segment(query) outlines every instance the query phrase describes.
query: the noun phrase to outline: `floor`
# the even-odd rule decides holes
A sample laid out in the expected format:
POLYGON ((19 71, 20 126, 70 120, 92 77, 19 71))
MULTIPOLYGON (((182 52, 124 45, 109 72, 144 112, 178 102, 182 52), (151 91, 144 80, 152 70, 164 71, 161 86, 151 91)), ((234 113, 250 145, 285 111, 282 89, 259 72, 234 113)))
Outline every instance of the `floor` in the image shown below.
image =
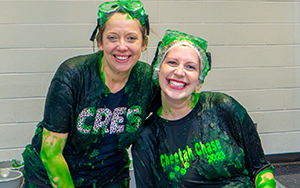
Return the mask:
POLYGON ((275 187, 280 188, 299 188, 300 186, 300 161, 298 162, 280 163, 275 163, 271 164, 274 166, 274 175, 276 180, 277 186, 275 187))

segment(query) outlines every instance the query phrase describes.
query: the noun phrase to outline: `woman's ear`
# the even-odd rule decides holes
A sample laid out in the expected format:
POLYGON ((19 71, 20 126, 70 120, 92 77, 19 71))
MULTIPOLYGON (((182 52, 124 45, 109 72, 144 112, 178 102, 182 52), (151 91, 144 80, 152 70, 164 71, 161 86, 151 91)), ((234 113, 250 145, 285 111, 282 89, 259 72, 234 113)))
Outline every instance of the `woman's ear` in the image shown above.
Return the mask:
POLYGON ((100 51, 103 51, 103 48, 102 43, 100 43, 97 39, 97 45, 100 51))
POLYGON ((148 36, 146 36, 144 42, 144 44, 142 46, 142 52, 143 52, 147 49, 148 41, 148 36))
POLYGON ((200 93, 201 91, 201 87, 202 85, 200 81, 200 77, 198 80, 198 82, 195 89, 195 93, 200 93))

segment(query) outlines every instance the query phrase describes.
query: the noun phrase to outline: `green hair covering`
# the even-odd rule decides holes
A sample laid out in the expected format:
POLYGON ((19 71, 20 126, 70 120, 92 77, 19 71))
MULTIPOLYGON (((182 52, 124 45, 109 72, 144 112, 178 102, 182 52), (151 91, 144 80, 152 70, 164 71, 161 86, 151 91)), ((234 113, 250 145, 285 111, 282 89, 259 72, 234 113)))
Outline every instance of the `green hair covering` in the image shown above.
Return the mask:
POLYGON ((149 25, 148 16, 145 12, 143 5, 140 1, 108 1, 110 2, 105 2, 100 5, 99 7, 98 18, 98 22, 96 27, 94 30, 92 35, 90 39, 92 41, 94 41, 97 31, 97 29, 102 27, 105 22, 114 14, 117 12, 121 12, 126 13, 130 15, 132 19, 137 19, 139 20, 141 24, 146 26, 147 34, 148 36, 149 34, 149 30, 150 26, 149 25))
POLYGON ((207 46, 207 41, 199 37, 198 37, 181 32, 174 30, 167 29, 165 34, 163 38, 159 43, 157 47, 155 56, 152 62, 152 66, 154 69, 153 79, 156 84, 158 84, 158 72, 160 69, 160 67, 166 56, 169 51, 173 48, 180 45, 184 45, 189 46, 195 50, 199 56, 200 60, 201 69, 199 77, 201 83, 203 83, 205 78, 207 74, 210 69, 210 64, 211 62, 210 57, 210 53, 206 52, 207 46))

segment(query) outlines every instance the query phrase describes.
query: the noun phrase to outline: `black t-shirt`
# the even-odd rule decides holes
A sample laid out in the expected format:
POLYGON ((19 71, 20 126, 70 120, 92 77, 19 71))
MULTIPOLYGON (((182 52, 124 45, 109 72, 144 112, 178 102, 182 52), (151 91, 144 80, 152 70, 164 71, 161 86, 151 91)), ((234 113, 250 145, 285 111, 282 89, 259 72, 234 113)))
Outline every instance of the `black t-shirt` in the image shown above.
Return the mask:
POLYGON ((154 97, 154 86, 152 80, 152 70, 148 64, 141 62, 137 62, 131 71, 127 82, 122 90, 114 94, 112 94, 101 78, 99 71, 101 60, 103 56, 103 52, 98 52, 93 54, 75 57, 69 59, 60 65, 51 82, 48 92, 45 104, 44 117, 42 122, 38 124, 35 135, 31 142, 23 152, 25 177, 28 181, 35 182, 38 180, 40 184, 50 184, 46 171, 42 164, 39 156, 41 147, 42 133, 43 128, 58 133, 68 133, 67 141, 63 151, 63 155, 66 160, 74 183, 76 187, 101 187, 105 185, 116 183, 127 178, 130 161, 126 150, 136 139, 139 129, 143 124, 145 119, 151 111, 151 104, 154 97))
POLYGON ((232 98, 224 94, 207 92, 202 92, 198 102, 194 109, 187 115, 181 119, 174 121, 166 120, 155 114, 146 121, 145 126, 138 139, 138 142, 134 144, 132 151, 137 187, 223 187, 225 186, 254 187, 253 181, 253 177, 259 169, 265 168, 268 164, 264 157, 259 138, 252 121, 243 107, 232 98))

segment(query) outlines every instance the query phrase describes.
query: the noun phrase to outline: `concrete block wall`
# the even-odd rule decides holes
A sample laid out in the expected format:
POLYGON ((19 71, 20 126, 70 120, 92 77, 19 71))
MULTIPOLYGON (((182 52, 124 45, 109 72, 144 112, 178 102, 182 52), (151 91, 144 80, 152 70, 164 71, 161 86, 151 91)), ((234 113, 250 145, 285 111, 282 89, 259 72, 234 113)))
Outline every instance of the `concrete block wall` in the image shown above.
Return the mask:
MULTIPOLYGON (((199 36, 209 41, 208 50, 212 53, 213 63, 212 69, 205 81, 202 90, 219 91, 227 93, 240 101, 249 112, 254 121, 258 123, 258 129, 263 145, 266 154, 300 152, 300 68, 300 3, 292 0, 194 0, 187 1, 172 0, 142 0, 150 19, 152 30, 162 37, 166 29, 175 29, 199 36)), ((98 5, 104 1, 92 0, 30 0, 0 0, 0 55, 1 59, 0 68, 0 161, 14 159, 21 159, 21 154, 25 147, 31 140, 37 123, 42 119, 45 96, 51 79, 55 71, 61 62, 70 57, 93 52, 93 44, 88 40, 96 24, 98 5)), ((150 33, 148 51, 143 53, 141 59, 147 62, 151 62, 159 37, 150 33)))

